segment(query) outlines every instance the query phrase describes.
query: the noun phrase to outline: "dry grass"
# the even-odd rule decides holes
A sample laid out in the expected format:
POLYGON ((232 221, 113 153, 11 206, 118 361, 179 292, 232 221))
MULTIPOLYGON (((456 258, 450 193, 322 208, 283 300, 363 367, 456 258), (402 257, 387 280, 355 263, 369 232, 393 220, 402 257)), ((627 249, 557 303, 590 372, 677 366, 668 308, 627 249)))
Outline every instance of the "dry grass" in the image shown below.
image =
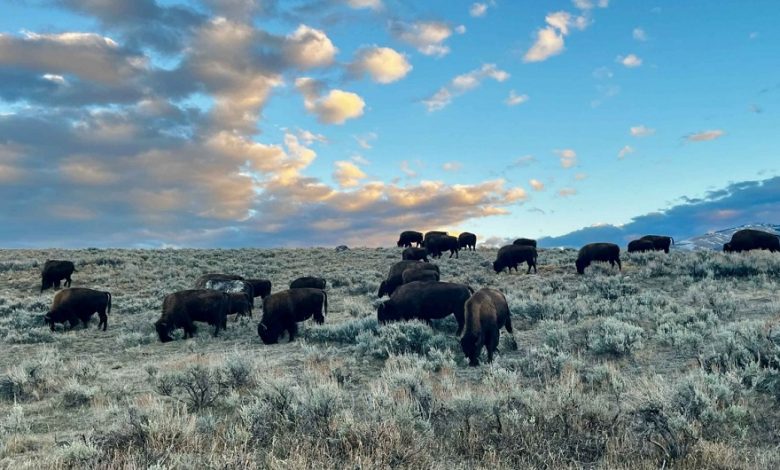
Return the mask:
POLYGON ((622 274, 597 264, 582 277, 574 273, 572 251, 541 251, 539 275, 495 274, 490 265, 496 251, 483 250, 440 261, 442 279, 498 288, 506 294, 513 316, 514 338, 504 332, 495 363, 469 369, 457 342, 453 318, 436 322, 433 330, 419 322, 380 327, 375 323, 376 289, 392 263, 400 259, 400 249, 358 249, 340 253, 327 249, 285 250, 157 250, 0 251, 0 464, 2 468, 568 468, 780 468, 778 401, 780 397, 779 257, 764 253, 741 255, 702 253, 645 254, 627 257, 622 274), (196 339, 159 344, 152 327, 165 294, 190 286, 204 272, 229 272, 272 279, 276 292, 301 275, 317 275, 328 279, 330 310, 325 326, 303 325, 300 341, 264 347, 256 334, 257 317, 230 322, 218 339, 202 324, 196 339), (72 285, 110 290, 115 298, 107 333, 96 330, 96 318, 88 329, 50 331, 41 323, 54 291, 38 294, 40 265, 48 258, 71 259, 77 266, 72 285))

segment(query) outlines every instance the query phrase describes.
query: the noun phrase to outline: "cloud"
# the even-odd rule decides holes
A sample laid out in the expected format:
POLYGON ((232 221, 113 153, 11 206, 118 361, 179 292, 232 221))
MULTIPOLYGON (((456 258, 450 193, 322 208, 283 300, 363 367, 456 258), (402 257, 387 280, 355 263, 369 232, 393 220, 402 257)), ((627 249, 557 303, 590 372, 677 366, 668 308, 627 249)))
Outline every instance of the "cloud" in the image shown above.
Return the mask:
POLYGON ((543 191, 545 186, 541 181, 534 179, 530 179, 529 183, 534 190, 537 191, 543 191))
POLYGON ((338 50, 333 44, 324 31, 314 29, 305 25, 300 25, 295 31, 287 36, 284 48, 285 54, 288 60, 302 69, 309 69, 317 67, 325 67, 331 65, 338 50))
POLYGON ((559 190, 558 190, 557 194, 561 197, 566 198, 576 195, 577 193, 576 189, 572 188, 563 188, 559 190))
POLYGON ((566 169, 570 168, 576 165, 577 161, 577 156, 575 151, 571 149, 564 149, 562 150, 555 150, 555 153, 559 156, 560 160, 561 166, 566 169))
POLYGON ((475 17, 484 17, 488 9, 488 5, 485 3, 481 3, 477 2, 472 4, 469 11, 470 16, 475 17))
POLYGON ((539 240, 540 246, 572 246, 577 247, 594 242, 611 242, 624 246, 631 240, 650 233, 665 234, 673 237, 677 242, 710 232, 753 223, 775 222, 780 219, 780 176, 764 180, 738 182, 708 193, 702 198, 688 199, 685 203, 676 205, 654 212, 638 216, 620 226, 606 225, 581 229, 559 237, 544 238, 539 240))
POLYGON ((347 120, 357 118, 364 113, 365 101, 357 94, 336 89, 330 90, 326 95, 322 94, 322 84, 311 78, 302 77, 295 80, 296 87, 304 97, 304 103, 306 110, 315 115, 320 122, 326 124, 342 124, 347 120))
POLYGON ((630 129, 630 134, 635 137, 645 137, 650 136, 655 134, 656 130, 652 128, 647 127, 644 125, 640 125, 636 126, 632 126, 630 129))
POLYGON ((358 77, 368 74, 375 82, 385 84, 391 83, 399 80, 405 77, 413 68, 404 55, 390 48, 373 46, 359 49, 356 54, 354 62, 350 64, 349 69, 353 75, 358 77))
POLYGON ((621 159, 625 158, 626 156, 635 152, 634 148, 628 145, 625 145, 618 153, 618 158, 621 159))
POLYGON ((374 132, 370 132, 362 135, 353 136, 353 137, 361 148, 366 149, 372 149, 372 142, 378 139, 378 134, 374 132))
MULTIPOLYGON (((442 57, 449 53, 450 49, 444 42, 454 33, 453 28, 447 23, 436 21, 420 21, 412 23, 406 23, 398 21, 390 22, 390 33, 399 40, 414 47, 423 55, 442 57)), ((465 28, 458 32, 461 33, 465 32, 465 28)))
POLYGON ((336 169, 333 174, 333 178, 337 181, 340 187, 345 188, 350 188, 357 187, 362 179, 366 178, 367 176, 362 170, 353 163, 348 161, 338 161, 335 163, 336 169))
POLYGON ((536 35, 536 39, 534 43, 525 54, 523 60, 526 62, 537 62, 546 60, 550 57, 557 55, 563 52, 564 48, 564 37, 570 33, 572 27, 579 30, 584 30, 590 23, 588 16, 580 16, 574 17, 570 13, 563 11, 549 13, 544 19, 548 26, 538 29, 536 35))
POLYGON ((370 9, 376 11, 381 11, 384 7, 382 0, 345 0, 346 4, 352 8, 357 9, 370 9))
POLYGON ((329 143, 328 138, 321 134, 314 133, 308 130, 298 129, 297 134, 298 138, 302 140, 306 145, 310 145, 316 142, 325 144, 329 143))
POLYGON ((485 64, 480 68, 473 71, 457 76, 431 96, 423 101, 423 103, 429 112, 439 111, 450 104, 454 98, 463 94, 479 86, 484 79, 492 79, 499 82, 507 80, 510 75, 506 72, 497 68, 495 64, 485 64))
POLYGON ((698 142, 709 141, 717 139, 724 135, 726 133, 722 130, 708 130, 690 134, 684 137, 688 142, 698 142))
POLYGON ((600 0, 596 1, 590 0, 572 0, 572 2, 576 8, 583 10, 589 10, 593 9, 598 6, 600 8, 605 8, 609 6, 609 0, 600 0))
POLYGON ((461 162, 446 162, 442 165, 442 169, 445 171, 452 172, 456 172, 462 169, 463 166, 461 162))
POLYGON ((588 178, 588 175, 584 173, 579 173, 575 174, 575 180, 580 181, 584 180, 588 178))
POLYGON ((407 160, 403 160, 400 165, 401 171, 405 174, 407 178, 414 178, 418 175, 417 174, 414 170, 412 170, 407 160))
POLYGON ((640 58, 634 54, 629 54, 626 56, 618 56, 615 60, 628 68, 636 68, 642 65, 643 62, 641 58, 640 58))
POLYGON ((511 90, 509 96, 504 102, 509 106, 516 106, 524 103, 529 100, 529 96, 525 94, 519 95, 514 91, 516 90, 511 90))
POLYGON ((638 28, 634 28, 632 32, 632 36, 635 40, 643 42, 648 40, 648 38, 646 33, 642 28, 636 27, 638 28))

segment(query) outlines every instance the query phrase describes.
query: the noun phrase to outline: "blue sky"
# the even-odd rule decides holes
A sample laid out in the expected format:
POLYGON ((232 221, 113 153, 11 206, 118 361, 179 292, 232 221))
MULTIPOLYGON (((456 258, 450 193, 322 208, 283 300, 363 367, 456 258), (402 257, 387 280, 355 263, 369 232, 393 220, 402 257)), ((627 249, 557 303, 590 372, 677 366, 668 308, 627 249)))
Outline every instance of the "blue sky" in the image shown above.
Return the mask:
POLYGON ((338 244, 373 245, 390 243, 401 229, 470 230, 486 238, 559 236, 598 224, 625 225, 659 211, 691 217, 689 198, 704 198, 709 203, 696 205, 706 223, 664 222, 677 239, 767 216, 766 203, 721 209, 719 193, 749 180, 760 193, 778 173, 780 86, 780 12, 775 1, 742 2, 577 0, 565 1, 404 2, 388 0, 204 1, 19 0, 3 2, 0 29, 0 212, 1 246, 297 246, 338 244))

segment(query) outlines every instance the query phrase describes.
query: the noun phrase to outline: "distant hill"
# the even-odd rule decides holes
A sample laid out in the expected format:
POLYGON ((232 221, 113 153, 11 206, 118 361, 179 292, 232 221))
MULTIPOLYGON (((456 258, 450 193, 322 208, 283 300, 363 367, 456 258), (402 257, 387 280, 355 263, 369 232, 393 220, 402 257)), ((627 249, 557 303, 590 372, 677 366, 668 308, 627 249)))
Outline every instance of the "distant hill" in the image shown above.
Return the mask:
POLYGON ((753 224, 748 224, 712 232, 697 236, 677 242, 675 246, 679 249, 694 250, 721 250, 724 243, 730 241, 731 237, 736 231, 744 229, 753 229, 760 230, 780 235, 780 225, 776 224, 770 224, 757 223, 753 224))

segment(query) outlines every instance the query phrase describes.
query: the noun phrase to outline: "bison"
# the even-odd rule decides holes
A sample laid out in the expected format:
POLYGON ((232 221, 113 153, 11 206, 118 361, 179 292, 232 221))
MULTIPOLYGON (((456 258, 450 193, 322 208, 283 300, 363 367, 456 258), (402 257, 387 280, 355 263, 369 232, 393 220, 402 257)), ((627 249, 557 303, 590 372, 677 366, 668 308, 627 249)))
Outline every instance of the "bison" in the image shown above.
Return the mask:
POLYGON ((69 323, 73 329, 80 319, 86 329, 93 314, 98 313, 99 319, 98 330, 101 326, 104 332, 107 328, 107 314, 111 312, 112 298, 111 293, 85 288, 68 288, 60 291, 55 295, 50 309, 44 317, 44 323, 49 325, 51 330, 54 331, 55 323, 69 323))
POLYGON ((462 332, 464 321, 464 307, 465 303, 474 291, 467 285, 445 282, 426 282, 416 281, 400 286, 388 300, 378 305, 377 318, 380 323, 385 323, 390 321, 411 320, 418 319, 430 324, 432 319, 442 319, 454 313, 458 326, 458 335, 462 332))
POLYGON ((458 237, 459 248, 468 250, 475 251, 476 248, 477 238, 475 234, 468 232, 462 232, 458 237))
POLYGON ((426 248, 428 240, 434 237, 441 236, 447 236, 448 234, 447 232, 443 231, 430 231, 425 233, 422 244, 421 245, 426 248))
POLYGON ((276 344, 284 331, 288 331, 290 343, 294 340, 297 329, 297 322, 301 322, 313 317, 315 322, 322 324, 327 313, 327 295, 324 290, 313 288, 297 288, 275 293, 265 298, 263 302, 263 315, 257 329, 259 335, 264 344, 276 344))
POLYGON ((426 248, 431 257, 437 258, 441 258, 443 252, 450 251, 450 259, 454 254, 457 259, 460 248, 458 239, 456 237, 447 235, 441 235, 439 236, 433 236, 427 240, 426 248))
POLYGON ((513 245, 524 246, 530 246, 536 248, 537 246, 537 241, 532 239, 522 238, 517 238, 513 243, 513 245))
POLYGON ((161 317, 155 323, 155 327, 161 342, 165 343, 171 341, 170 332, 181 327, 184 331, 184 338, 193 337, 196 332, 195 321, 207 323, 215 327, 214 336, 218 335, 219 330, 226 328, 226 319, 230 309, 231 300, 228 293, 210 289, 192 289, 175 292, 166 296, 163 301, 161 317))
POLYGON ((780 251, 780 238, 776 235, 771 233, 753 229, 743 229, 734 233, 729 243, 724 244, 723 252, 737 252, 748 251, 756 249, 765 249, 774 252, 780 251))
POLYGON ((254 307, 254 292, 252 283, 242 280, 223 280, 213 279, 207 281, 205 285, 205 289, 210 289, 228 293, 243 293, 249 298, 251 307, 254 307))
POLYGON ((628 243, 628 252, 631 253, 640 252, 655 251, 656 247, 652 241, 643 239, 634 240, 628 243))
POLYGON ((223 281, 240 280, 244 280, 243 276, 238 275, 217 273, 209 273, 201 276, 196 280, 195 285, 195 289, 202 289, 206 288, 206 284, 210 281, 223 281))
POLYGON ((248 294, 241 292, 229 292, 228 294, 230 298, 230 305, 229 314, 237 314, 237 317, 247 315, 252 318, 253 303, 252 298, 248 294))
POLYGON ((655 251, 663 251, 668 254, 670 250, 670 246, 674 244, 674 240, 672 237, 655 235, 647 235, 640 238, 640 240, 644 240, 652 242, 655 251))
POLYGON ((404 271, 409 268, 428 270, 432 270, 439 274, 440 274, 438 266, 432 263, 424 263, 417 261, 411 261, 408 260, 395 263, 391 268, 385 281, 380 284, 378 292, 378 297, 380 298, 386 295, 390 296, 399 286, 403 284, 403 280, 402 276, 404 271))
POLYGON ((326 289, 326 280, 318 277, 307 276, 305 277, 301 277, 296 279, 290 283, 290 289, 303 288, 307 288, 326 289))
POLYGON ((402 272, 402 283, 405 284, 416 281, 439 281, 440 278, 439 273, 433 270, 418 269, 412 268, 408 268, 402 272))
POLYGON ((71 287, 71 276, 76 270, 73 262, 60 260, 47 260, 44 264, 41 275, 42 280, 41 287, 41 292, 51 287, 59 288, 61 280, 65 279, 65 287, 71 287))
POLYGON ((405 260, 422 261, 427 262, 429 261, 427 257, 428 251, 424 248, 409 247, 404 249, 402 253, 402 259, 405 260))
POLYGON ((620 249, 617 244, 609 243, 592 243, 584 246, 580 249, 575 263, 578 274, 584 274, 584 270, 594 261, 609 262, 613 268, 616 262, 620 271, 622 268, 620 257, 620 249))
POLYGON ((271 294, 272 285, 271 281, 266 279, 247 279, 246 282, 251 284, 254 297, 259 297, 264 298, 271 294))
POLYGON ((508 333, 512 334, 511 316, 506 298, 501 292, 490 288, 482 288, 471 296, 465 303, 464 320, 464 328, 460 340, 462 349, 469 361, 470 367, 479 365, 478 357, 484 344, 487 350, 488 362, 492 362, 494 353, 499 343, 500 330, 503 326, 508 333))
POLYGON ((513 268, 518 272, 518 265, 524 262, 528 265, 527 275, 533 269, 536 274, 537 270, 537 253, 536 249, 530 246, 518 245, 507 245, 498 250, 496 259, 492 265, 496 273, 501 273, 504 269, 509 268, 509 272, 513 268))
POLYGON ((399 239, 397 242, 397 247, 410 247, 415 243, 419 248, 423 241, 423 235, 421 232, 413 231, 405 231, 400 234, 399 239))

